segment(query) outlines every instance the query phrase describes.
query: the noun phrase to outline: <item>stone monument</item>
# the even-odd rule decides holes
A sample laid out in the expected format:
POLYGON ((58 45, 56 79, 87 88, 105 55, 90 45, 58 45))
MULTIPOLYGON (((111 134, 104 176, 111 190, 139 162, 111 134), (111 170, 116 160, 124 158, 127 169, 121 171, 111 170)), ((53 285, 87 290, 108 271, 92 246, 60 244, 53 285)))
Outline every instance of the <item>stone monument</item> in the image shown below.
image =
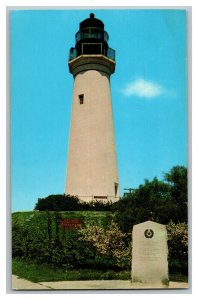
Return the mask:
POLYGON ((138 284, 147 287, 154 287, 158 288, 168 286, 169 282, 168 273, 168 256, 167 235, 166 226, 152 221, 147 221, 133 226, 132 243, 132 285, 138 284))

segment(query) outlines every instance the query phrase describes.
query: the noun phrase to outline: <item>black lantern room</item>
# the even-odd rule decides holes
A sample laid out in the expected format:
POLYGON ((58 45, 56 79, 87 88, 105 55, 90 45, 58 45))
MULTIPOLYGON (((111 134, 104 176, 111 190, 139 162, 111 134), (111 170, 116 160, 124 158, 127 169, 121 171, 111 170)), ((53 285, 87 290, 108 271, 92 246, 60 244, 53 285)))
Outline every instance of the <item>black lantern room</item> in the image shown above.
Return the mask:
POLYGON ((104 29, 104 23, 100 20, 96 18, 95 17, 93 13, 91 13, 89 18, 86 19, 80 23, 80 30, 76 33, 75 37, 76 43, 75 48, 71 48, 70 51, 69 60, 71 60, 81 55, 103 55, 113 60, 115 60, 115 50, 111 49, 108 45, 108 41, 109 37, 107 32, 104 29))

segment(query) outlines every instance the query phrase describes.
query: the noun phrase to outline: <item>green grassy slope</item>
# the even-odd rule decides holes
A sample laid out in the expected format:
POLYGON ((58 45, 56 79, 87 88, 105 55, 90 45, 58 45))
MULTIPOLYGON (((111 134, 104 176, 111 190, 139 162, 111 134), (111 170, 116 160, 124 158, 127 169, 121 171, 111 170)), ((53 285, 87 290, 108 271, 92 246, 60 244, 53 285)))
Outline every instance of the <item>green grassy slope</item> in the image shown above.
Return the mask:
MULTIPOLYGON (((102 211, 61 211, 63 212, 59 212, 60 218, 63 219, 78 219, 82 220, 84 225, 91 225, 106 226, 110 221, 113 218, 114 214, 110 212, 102 211)), ((12 214, 12 220, 17 223, 21 225, 25 223, 29 225, 31 224, 34 225, 41 225, 46 222, 46 220, 47 212, 43 211, 30 211, 28 212, 16 212, 12 214)), ((53 217, 55 214, 55 212, 49 212, 49 214, 53 217)))

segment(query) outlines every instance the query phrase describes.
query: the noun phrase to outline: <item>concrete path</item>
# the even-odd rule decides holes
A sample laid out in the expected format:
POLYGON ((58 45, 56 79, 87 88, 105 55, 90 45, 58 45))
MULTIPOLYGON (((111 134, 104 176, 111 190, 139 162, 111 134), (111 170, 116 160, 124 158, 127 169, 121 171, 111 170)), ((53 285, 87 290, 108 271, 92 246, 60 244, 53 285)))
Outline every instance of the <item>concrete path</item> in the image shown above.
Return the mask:
MULTIPOLYGON (((66 281, 50 282, 46 282, 34 283, 24 279, 18 278, 17 276, 13 275, 12 280, 12 289, 17 290, 50 290, 48 289, 55 290, 86 290, 84 289, 91 290, 102 290, 106 289, 110 290, 121 289, 157 289, 162 287, 151 286, 149 285, 146 286, 142 284, 139 283, 132 286, 129 280, 109 280, 77 281, 66 281)), ((169 289, 181 289, 188 288, 188 283, 180 282, 170 282, 169 287, 169 289)))
POLYGON ((27 280, 25 279, 19 278, 18 276, 14 275, 12 275, 12 289, 15 290, 36 290, 49 289, 53 289, 50 287, 48 287, 39 283, 35 283, 27 280))

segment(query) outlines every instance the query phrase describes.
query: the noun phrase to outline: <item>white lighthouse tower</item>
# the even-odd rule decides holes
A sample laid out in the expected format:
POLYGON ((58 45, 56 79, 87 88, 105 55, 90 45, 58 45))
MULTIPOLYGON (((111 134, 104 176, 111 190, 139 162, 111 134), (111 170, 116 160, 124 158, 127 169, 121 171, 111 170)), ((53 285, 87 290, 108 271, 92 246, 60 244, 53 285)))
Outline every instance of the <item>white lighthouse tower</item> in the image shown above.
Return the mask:
POLYGON ((108 35, 104 28, 103 22, 95 17, 92 12, 89 17, 80 23, 80 30, 75 34, 76 42, 75 48, 70 48, 69 63, 69 69, 74 77, 73 97, 69 147, 65 193, 78 196, 81 200, 86 201, 100 200, 103 201, 115 201, 119 199, 119 187, 115 143, 110 84, 110 77, 115 69, 115 50, 108 47, 108 35))

